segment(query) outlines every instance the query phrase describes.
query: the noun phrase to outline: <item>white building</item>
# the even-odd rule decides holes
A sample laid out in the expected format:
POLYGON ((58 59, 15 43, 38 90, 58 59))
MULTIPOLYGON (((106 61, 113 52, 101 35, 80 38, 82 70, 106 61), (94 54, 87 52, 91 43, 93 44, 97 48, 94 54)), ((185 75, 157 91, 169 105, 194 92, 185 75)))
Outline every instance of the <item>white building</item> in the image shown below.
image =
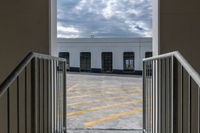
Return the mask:
POLYGON ((98 72, 121 73, 126 73, 141 74, 142 68, 142 59, 146 57, 148 57, 152 55, 152 38, 79 38, 77 39, 58 39, 57 41, 59 48, 59 56, 67 59, 67 63, 70 71, 83 71, 98 72))

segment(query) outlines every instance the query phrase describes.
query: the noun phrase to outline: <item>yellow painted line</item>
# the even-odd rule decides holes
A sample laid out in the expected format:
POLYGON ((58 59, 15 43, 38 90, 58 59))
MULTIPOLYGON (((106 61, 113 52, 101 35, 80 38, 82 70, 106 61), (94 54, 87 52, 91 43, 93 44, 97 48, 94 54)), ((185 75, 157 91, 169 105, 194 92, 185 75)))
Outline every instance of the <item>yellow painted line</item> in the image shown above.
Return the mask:
MULTIPOLYGON (((92 92, 90 93, 99 92, 111 91, 116 92, 126 92, 137 91, 134 89, 135 90, 127 89, 104 89, 94 90, 88 91, 90 90, 83 90, 85 89, 79 91, 83 91, 84 93, 88 93, 92 92)), ((74 91, 72 89, 71 94, 73 92, 74 95, 74 91)), ((76 91, 78 91, 77 89, 76 91)))
MULTIPOLYGON (((112 92, 104 92, 100 94, 90 94, 82 95, 72 96, 68 96, 66 97, 72 99, 77 98, 83 98, 88 97, 101 95, 110 94, 120 94, 124 92, 125 92, 127 91, 123 91, 119 92, 118 90, 118 93, 112 92)), ((135 90, 131 90, 133 91, 128 91, 128 93, 139 93, 143 91, 135 90)))
POLYGON ((79 115, 83 113, 89 112, 90 111, 94 111, 104 109, 115 107, 119 106, 124 105, 132 104, 142 102, 142 100, 135 100, 128 102, 124 102, 108 105, 104 106, 100 106, 89 108, 82 110, 71 112, 70 112, 66 115, 69 116, 79 115))
POLYGON ((68 103, 67 106, 74 106, 86 104, 98 102, 105 101, 109 101, 121 98, 126 98, 137 95, 140 95, 136 93, 137 94, 134 93, 132 94, 131 94, 127 96, 128 95, 122 96, 118 96, 107 98, 103 98, 95 100, 86 101, 84 102, 80 102, 68 103))
POLYGON ((90 91, 91 92, 98 91, 102 90, 100 91, 109 90, 116 90, 114 91, 118 90, 129 89, 127 90, 136 89, 142 89, 142 86, 134 86, 136 87, 127 88, 115 87, 111 87, 107 88, 109 87, 104 87, 92 89, 84 89, 86 88, 82 89, 72 89, 74 90, 70 92, 72 92, 84 90, 88 92, 90 91), (97 89, 98 89, 98 90, 97 91, 97 89))
POLYGON ((85 122, 84 125, 85 126, 91 126, 96 124, 97 123, 103 122, 104 121, 118 118, 125 115, 129 115, 135 113, 141 112, 143 110, 141 109, 135 109, 130 111, 124 112, 123 112, 115 114, 110 115, 99 119, 94 120, 89 122, 85 122))
POLYGON ((78 85, 79 84, 74 84, 76 85, 73 85, 67 89, 67 93, 68 92, 77 87, 78 85))

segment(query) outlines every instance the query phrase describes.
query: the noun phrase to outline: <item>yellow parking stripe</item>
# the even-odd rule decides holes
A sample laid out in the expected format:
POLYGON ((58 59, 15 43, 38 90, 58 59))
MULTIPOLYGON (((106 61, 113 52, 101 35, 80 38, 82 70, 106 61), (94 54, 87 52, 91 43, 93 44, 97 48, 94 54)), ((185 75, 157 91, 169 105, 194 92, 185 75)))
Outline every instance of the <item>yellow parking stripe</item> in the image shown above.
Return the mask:
POLYGON ((73 85, 67 89, 67 93, 68 92, 77 87, 78 85, 79 84, 75 84, 73 85))
POLYGON ((97 123, 98 123, 108 120, 112 119, 116 119, 117 118, 125 115, 129 115, 135 113, 141 112, 143 110, 141 109, 135 109, 130 111, 124 112, 122 112, 117 114, 113 114, 99 119, 94 120, 89 122, 85 122, 84 125, 85 126, 91 126, 97 123))
POLYGON ((114 91, 119 90, 129 89, 127 90, 135 89, 140 89, 143 87, 141 86, 133 86, 135 87, 127 88, 113 87, 111 87, 107 88, 109 87, 104 87, 92 89, 84 89, 86 88, 82 89, 74 89, 70 92, 81 91, 83 90, 88 92, 90 91, 91 92, 99 91, 112 90, 116 90, 114 91), (97 89, 99 90, 96 90, 97 89))
MULTIPOLYGON (((72 96, 68 96, 66 97, 71 99, 76 98, 81 98, 88 97, 101 95, 110 94, 119 94, 120 92, 120 94, 124 92, 127 92, 125 91, 118 92, 120 91, 117 92, 119 93, 111 92, 104 92, 101 94, 90 94, 82 95, 72 96)), ((129 93, 139 93, 143 91, 135 90, 130 90, 132 91, 127 91, 128 94, 129 93)))
POLYGON ((103 98, 95 100, 86 101, 84 102, 80 102, 68 103, 67 106, 74 106, 86 104, 98 102, 105 101, 109 101, 122 98, 127 98, 133 96, 140 95, 138 94, 132 93, 134 94, 127 95, 129 96, 125 95, 126 96, 122 95, 124 96, 118 96, 107 98, 103 98))
POLYGON ((142 102, 142 100, 132 100, 134 101, 127 102, 123 102, 109 105, 103 106, 94 107, 85 109, 83 110, 71 112, 66 115, 69 116, 79 115, 83 113, 89 112, 90 111, 94 111, 104 109, 115 107, 119 106, 124 105, 132 104, 142 102))

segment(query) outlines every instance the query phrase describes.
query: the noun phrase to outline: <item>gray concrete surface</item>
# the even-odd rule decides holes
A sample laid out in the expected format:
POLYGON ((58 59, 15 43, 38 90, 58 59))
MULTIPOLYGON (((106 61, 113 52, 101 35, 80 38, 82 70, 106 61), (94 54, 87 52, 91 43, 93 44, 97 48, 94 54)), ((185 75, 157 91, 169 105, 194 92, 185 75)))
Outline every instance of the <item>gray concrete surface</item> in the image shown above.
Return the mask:
POLYGON ((118 75, 98 74, 76 73, 68 73, 67 76, 67 125, 69 133, 110 133, 114 131, 116 133, 130 133, 138 133, 141 131, 137 129, 142 129, 142 79, 140 76, 126 75, 118 75), (113 130, 105 130, 107 129, 115 129, 113 130), (120 129, 119 131, 116 129, 120 129))

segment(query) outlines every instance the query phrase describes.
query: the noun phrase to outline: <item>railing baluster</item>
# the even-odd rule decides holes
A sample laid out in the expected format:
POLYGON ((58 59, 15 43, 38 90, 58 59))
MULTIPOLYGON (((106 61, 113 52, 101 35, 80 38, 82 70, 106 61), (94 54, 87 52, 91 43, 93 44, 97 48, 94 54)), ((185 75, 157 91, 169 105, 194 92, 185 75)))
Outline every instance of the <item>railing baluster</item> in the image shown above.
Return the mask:
POLYGON ((167 85, 169 85, 168 89, 169 95, 169 111, 168 109, 169 113, 169 124, 168 122, 169 126, 169 133, 171 133, 171 127, 172 129, 171 124, 171 113, 172 115, 171 108, 171 80, 172 82, 171 77, 172 79, 171 74, 171 70, 172 72, 171 67, 171 62, 172 58, 169 58, 168 67, 168 74, 169 72, 168 78, 169 84, 167 85))
POLYGON ((56 107, 55 102, 55 75, 56 77, 55 72, 55 62, 53 59, 53 132, 55 132, 56 128, 56 121, 55 117, 56 119, 55 114, 56 112, 55 111, 56 107))
POLYGON ((191 133, 191 78, 189 74, 188 77, 188 133, 191 133))
POLYGON ((62 85, 61 77, 62 71, 62 65, 60 61, 59 64, 60 62, 59 66, 61 67, 60 69, 61 69, 59 72, 59 87, 60 91, 59 96, 59 103, 60 107, 59 108, 60 112, 59 110, 60 116, 60 132, 62 133, 62 126, 61 128, 62 124, 62 105, 61 107, 62 102, 61 104, 62 99, 61 92, 62 94, 62 90, 61 86, 62 88, 61 83, 62 85))
POLYGON ((58 106, 59 108, 58 103, 58 92, 59 94, 58 89, 58 63, 56 60, 56 132, 60 131, 59 130, 59 126, 58 123, 59 125, 58 120, 58 115, 59 113, 58 106))
POLYGON ((17 77, 17 133, 19 133, 19 121, 20 123, 19 118, 20 118, 19 115, 20 115, 19 112, 19 77, 17 77))
POLYGON ((143 128, 146 132, 146 81, 145 83, 146 79, 146 62, 143 62, 143 128))
POLYGON ((164 100, 164 105, 165 103, 164 108, 164 117, 165 115, 164 122, 164 126, 165 130, 164 133, 168 132, 167 131, 167 83, 166 79, 167 81, 166 75, 167 77, 166 68, 166 59, 163 59, 164 65, 164 71, 163 69, 164 73, 163 77, 164 79, 164 91, 163 89, 164 93, 164 97, 165 95, 164 100))
POLYGON ((44 63, 44 59, 42 59, 42 132, 45 133, 44 130, 45 132, 44 128, 45 130, 45 111, 44 113, 45 109, 45 93, 44 95, 45 91, 45 78, 44 80, 45 76, 44 77, 45 73, 45 68, 44 63))
POLYGON ((64 69, 63 71, 64 65, 63 67, 63 62, 61 62, 61 69, 62 67, 60 75, 61 76, 60 81, 60 83, 61 87, 60 85, 61 89, 60 87, 61 91, 60 93, 62 94, 60 94, 61 108, 60 107, 61 113, 61 122, 60 120, 61 124, 61 133, 63 133, 63 94, 62 96, 63 92, 63 84, 61 83, 63 83, 62 79, 65 77, 63 77, 64 69))
POLYGON ((10 91, 8 87, 7 94, 7 132, 10 133, 10 91))
POLYGON ((153 116, 154 122, 154 128, 153 132, 156 133, 158 133, 157 126, 157 118, 156 120, 157 116, 157 81, 156 83, 157 79, 157 72, 156 74, 157 70, 156 72, 157 68, 157 60, 154 60, 154 64, 153 69, 154 79, 153 77, 154 83, 153 82, 154 86, 154 118, 153 116))
POLYGON ((161 61, 159 58, 158 62, 159 60, 159 67, 158 70, 159 76, 158 80, 159 78, 158 85, 159 83, 158 92, 159 98, 158 96, 159 103, 158 101, 159 105, 158 103, 159 107, 158 108, 159 112, 158 110, 159 118, 158 116, 159 122, 159 133, 163 132, 162 131, 162 124, 161 126, 162 122, 162 118, 161 120, 162 114, 161 113, 162 109, 161 111, 162 107, 162 102, 161 98, 162 100, 161 95, 161 91, 162 93, 161 88, 162 84, 161 83, 161 75, 162 77, 161 72, 161 61))
POLYGON ((41 132, 41 107, 40 109, 41 105, 41 59, 38 58, 38 127, 39 133, 41 132))
POLYGON ((166 133, 169 133, 169 69, 168 71, 169 67, 168 69, 169 58, 166 58, 165 61, 165 81, 166 79, 165 83, 166 81, 165 86, 165 91, 166 95, 165 93, 166 97, 165 101, 166 99, 165 113, 166 111, 166 126, 165 124, 166 129, 166 133))
POLYGON ((184 98, 183 91, 184 91, 183 88, 183 67, 181 64, 181 71, 180 69, 181 73, 181 78, 180 76, 181 79, 180 80, 181 84, 180 82, 181 88, 180 86, 181 92, 181 104, 182 108, 181 113, 181 121, 180 119, 181 125, 181 132, 183 132, 183 104, 184 106, 183 101, 183 96, 184 98))
POLYGON ((200 87, 199 86, 197 87, 198 91, 198 102, 197 100, 198 106, 198 133, 200 133, 200 87))
POLYGON ((58 98, 57 96, 58 104, 58 132, 60 133, 60 76, 59 78, 60 67, 59 60, 58 63, 57 67, 58 67, 57 72, 57 76, 58 86, 57 84, 58 88, 57 86, 58 98))
POLYGON ((46 101, 47 107, 47 113, 46 111, 47 115, 46 114, 47 118, 46 122, 47 128, 47 133, 51 132, 50 131, 49 129, 50 127, 49 123, 50 119, 48 118, 50 118, 49 111, 52 109, 49 108, 49 104, 50 98, 49 100, 50 95, 49 90, 49 81, 50 77, 49 72, 50 74, 49 67, 49 60, 47 60, 46 69, 46 79, 47 77, 46 82, 46 89, 47 93, 46 91, 47 96, 46 100, 48 101, 46 101))
POLYGON ((148 70, 147 65, 148 67, 148 62, 146 62, 146 82, 145 80, 146 84, 146 96, 147 100, 146 107, 146 115, 147 117, 146 122, 146 126, 147 130, 146 128, 147 132, 149 132, 148 125, 149 124, 148 121, 149 119, 148 110, 149 112, 148 107, 149 109, 148 102, 149 102, 148 97, 149 99, 148 90, 148 70))
POLYGON ((39 130, 38 125, 38 86, 39 88, 38 83, 38 70, 39 72, 38 67, 38 60, 37 58, 33 58, 31 62, 31 81, 34 81, 31 84, 31 132, 34 133, 39 133, 38 130, 39 130))
POLYGON ((28 89, 27 84, 27 67, 25 67, 25 91, 24 89, 25 97, 25 132, 27 133, 28 132, 27 129, 27 87, 28 89))
POLYGON ((151 110, 151 122, 152 120, 151 129, 152 133, 154 133, 153 129, 154 121, 153 120, 154 112, 153 108, 154 110, 154 93, 153 89, 154 91, 153 86, 153 75, 154 77, 153 72, 153 65, 154 61, 152 59, 151 64, 151 68, 150 72, 151 76, 151 96, 152 94, 151 101, 151 107, 152 105, 151 110))
POLYGON ((148 77, 148 72, 149 70, 148 65, 148 61, 146 64, 147 69, 146 72, 147 70, 146 75, 146 81, 147 87, 146 85, 147 99, 147 130, 149 133, 149 90, 148 77))
POLYGON ((174 109, 173 106, 174 108, 173 100, 174 102, 174 56, 172 56, 171 59, 171 133, 174 133, 174 127, 173 123, 174 125, 173 119, 174 121, 174 114, 173 116, 174 111, 173 113, 174 109))
POLYGON ((49 79, 48 84, 48 88, 47 86, 49 97, 48 98, 48 102, 49 106, 48 107, 48 113, 49 111, 48 115, 48 119, 49 117, 48 122, 48 127, 49 125, 48 132, 51 133, 52 133, 52 119, 53 121, 52 114, 52 62, 50 59, 48 62, 48 77, 49 79))
POLYGON ((66 62, 63 63, 64 65, 63 69, 65 70, 63 70, 64 72, 63 78, 64 76, 63 81, 64 79, 63 84, 63 119, 64 133, 68 132, 67 131, 67 125, 66 121, 67 117, 67 108, 66 110, 67 99, 66 94, 67 96, 66 92, 67 94, 66 88, 67 90, 66 86, 67 88, 66 83, 66 68, 67 70, 66 66, 66 62))
POLYGON ((147 117, 147 126, 146 124, 147 128, 147 132, 149 132, 149 91, 148 86, 149 88, 148 83, 148 62, 146 62, 146 92, 147 100, 146 107, 147 105, 146 111, 147 109, 147 115, 146 113, 147 117))

